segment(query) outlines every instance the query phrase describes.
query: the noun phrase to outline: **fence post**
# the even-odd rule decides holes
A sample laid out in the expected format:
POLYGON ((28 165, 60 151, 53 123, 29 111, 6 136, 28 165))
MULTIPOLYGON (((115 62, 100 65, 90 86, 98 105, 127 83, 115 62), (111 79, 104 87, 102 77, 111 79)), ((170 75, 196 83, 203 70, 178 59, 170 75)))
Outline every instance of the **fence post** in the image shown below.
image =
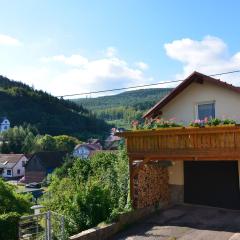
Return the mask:
POLYGON ((45 240, 48 240, 48 230, 47 232, 48 225, 47 220, 48 216, 47 212, 43 215, 45 215, 45 240))
POLYGON ((22 237, 20 224, 20 220, 19 222, 18 227, 18 234, 20 240, 22 237))
POLYGON ((61 221, 62 235, 62 240, 65 240, 65 225, 64 227, 65 223, 64 220, 64 216, 61 216, 61 221))
POLYGON ((52 240, 51 231, 51 211, 48 211, 47 214, 47 240, 52 240))

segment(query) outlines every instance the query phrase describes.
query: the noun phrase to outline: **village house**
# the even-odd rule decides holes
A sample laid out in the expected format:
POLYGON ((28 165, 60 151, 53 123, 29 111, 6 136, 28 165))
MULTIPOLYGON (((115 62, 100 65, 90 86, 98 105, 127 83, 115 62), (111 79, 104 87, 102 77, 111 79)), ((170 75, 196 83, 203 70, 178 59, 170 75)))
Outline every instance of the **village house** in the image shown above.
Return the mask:
POLYGON ((107 150, 118 150, 120 142, 121 142, 122 138, 118 137, 119 136, 110 135, 110 137, 109 135, 105 141, 104 149, 105 148, 107 150))
POLYGON ((115 133, 123 132, 126 129, 122 128, 112 128, 111 131, 110 135, 106 138, 104 145, 104 149, 109 150, 118 150, 120 144, 122 139, 121 137, 115 135, 115 133))
POLYGON ((42 182, 43 180, 48 174, 52 173, 55 168, 59 167, 63 164, 64 160, 65 155, 66 157, 66 152, 62 151, 48 151, 44 152, 38 152, 36 153, 30 158, 25 167, 25 175, 23 180, 22 181, 26 183, 37 182, 42 182))
POLYGON ((24 154, 0 154, 0 176, 2 176, 4 178, 18 178, 25 175, 25 165, 28 159, 27 158, 24 154))
MULTIPOLYGON (((240 166, 240 127, 237 125, 230 126, 204 127, 189 127, 169 128, 157 130, 131 131, 116 134, 126 138, 127 148, 129 158, 130 174, 130 191, 132 201, 135 208, 141 208, 161 202, 162 203, 187 203, 212 206, 233 209, 240 209, 240 192, 239 188, 240 166)), ((184 123, 187 126, 189 122, 195 119, 216 118, 229 118, 240 122, 240 88, 202 74, 195 72, 187 78, 168 95, 160 101, 144 115, 144 119, 159 118, 169 119, 173 118, 184 123)))
POLYGON ((73 155, 74 157, 85 158, 87 158, 91 156, 93 152, 97 151, 102 150, 102 146, 99 140, 97 139, 91 139, 86 143, 79 144, 74 148, 73 155))
POLYGON ((2 132, 8 130, 10 127, 10 121, 5 117, 1 117, 0 120, 0 132, 2 132))

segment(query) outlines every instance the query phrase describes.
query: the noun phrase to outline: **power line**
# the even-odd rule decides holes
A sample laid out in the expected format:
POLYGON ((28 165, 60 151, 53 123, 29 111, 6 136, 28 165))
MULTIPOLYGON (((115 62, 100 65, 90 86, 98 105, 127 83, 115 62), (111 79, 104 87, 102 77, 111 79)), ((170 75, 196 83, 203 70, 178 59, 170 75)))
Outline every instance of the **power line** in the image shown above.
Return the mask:
POLYGON ((86 95, 98 93, 109 92, 123 90, 132 89, 140 87, 152 86, 162 84, 171 83, 183 81, 184 80, 177 80, 173 81, 169 81, 156 83, 150 84, 141 85, 129 87, 118 88, 105 90, 95 91, 83 93, 73 94, 58 96, 57 97, 75 96, 80 95, 86 95))
MULTIPOLYGON (((185 80, 186 79, 178 79, 180 80, 176 80, 161 82, 149 84, 140 85, 136 86, 126 87, 110 89, 96 91, 92 91, 83 93, 67 94, 68 95, 55 96, 60 98, 67 97, 77 96, 86 95, 99 93, 110 92, 124 90, 133 89, 142 87, 146 87, 159 85, 163 84, 172 83, 181 82, 185 80)), ((217 73, 209 75, 207 76, 212 76, 210 77, 217 76, 231 74, 236 73, 240 73, 240 70, 233 70, 235 71, 231 71, 225 72, 217 73)))
POLYGON ((235 73, 239 73, 240 71, 240 70, 233 70, 235 71, 231 71, 219 73, 208 75, 209 76, 216 76, 230 74, 235 73))

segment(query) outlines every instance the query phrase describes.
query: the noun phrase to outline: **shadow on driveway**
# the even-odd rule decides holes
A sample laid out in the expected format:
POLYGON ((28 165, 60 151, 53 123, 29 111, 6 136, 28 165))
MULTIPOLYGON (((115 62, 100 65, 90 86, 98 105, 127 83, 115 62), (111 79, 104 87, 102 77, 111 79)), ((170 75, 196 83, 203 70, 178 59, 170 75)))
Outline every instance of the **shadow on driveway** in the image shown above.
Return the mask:
POLYGON ((146 239, 175 240, 177 239, 184 240, 240 240, 240 211, 229 210, 207 207, 188 205, 178 205, 158 212, 136 224, 131 226, 111 239, 112 240, 135 240, 146 239))

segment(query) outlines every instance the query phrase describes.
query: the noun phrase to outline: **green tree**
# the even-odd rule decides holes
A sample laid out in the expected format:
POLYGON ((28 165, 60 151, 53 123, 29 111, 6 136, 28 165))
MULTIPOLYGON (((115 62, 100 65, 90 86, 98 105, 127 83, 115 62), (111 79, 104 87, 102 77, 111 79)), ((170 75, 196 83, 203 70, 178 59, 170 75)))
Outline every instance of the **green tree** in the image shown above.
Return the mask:
POLYGON ((56 149, 59 150, 63 151, 72 152, 75 146, 81 142, 76 138, 71 136, 65 135, 58 135, 60 136, 55 136, 53 137, 56 143, 56 149))
POLYGON ((30 196, 28 195, 24 195, 16 193, 14 187, 0 179, 0 214, 4 214, 10 212, 14 212, 22 214, 30 211, 30 196))
POLYGON ((97 225, 99 222, 106 221, 117 213, 125 211, 129 209, 129 205, 127 204, 129 188, 128 181, 128 162, 126 152, 120 149, 119 153, 105 152, 98 153, 89 159, 67 158, 64 165, 53 173, 48 191, 44 198, 42 203, 48 209, 63 213, 68 218, 67 229, 71 234, 85 229, 97 225))
POLYGON ((39 135, 38 130, 30 125, 25 124, 22 126, 16 126, 5 131, 0 135, 2 138, 2 144, 0 148, 1 153, 30 153, 38 151, 56 151, 54 150, 65 151, 71 153, 76 145, 81 142, 76 138, 71 136, 65 135, 54 136, 48 135, 39 135))
POLYGON ((55 151, 56 149, 56 142, 55 138, 50 135, 47 135, 41 136, 40 135, 36 137, 35 142, 34 150, 37 151, 55 151))
POLYGON ((30 202, 31 196, 29 195, 25 195, 16 193, 16 191, 15 187, 5 182, 1 179, 0 180, 0 234, 0 239, 3 239, 14 240, 18 239, 18 223, 21 215, 25 214, 30 212, 30 206, 31 206, 30 202))
POLYGON ((1 152, 4 153, 11 153, 9 152, 18 153, 26 153, 31 152, 32 148, 33 148, 35 135, 37 134, 37 129, 29 125, 24 125, 22 126, 16 126, 7 130, 2 133, 1 134, 2 139, 3 143, 1 147, 1 152))
POLYGON ((94 114, 81 106, 83 105, 78 105, 69 100, 59 99, 45 92, 36 90, 29 86, 20 82, 12 81, 0 75, 0 99, 1 105, 0 112, 0 116, 8 116, 12 126, 17 126, 21 125, 25 122, 35 126, 38 128, 41 135, 47 134, 56 135, 66 134, 75 136, 85 140, 92 135, 103 136, 107 134, 111 127, 102 120, 96 118, 94 114))

